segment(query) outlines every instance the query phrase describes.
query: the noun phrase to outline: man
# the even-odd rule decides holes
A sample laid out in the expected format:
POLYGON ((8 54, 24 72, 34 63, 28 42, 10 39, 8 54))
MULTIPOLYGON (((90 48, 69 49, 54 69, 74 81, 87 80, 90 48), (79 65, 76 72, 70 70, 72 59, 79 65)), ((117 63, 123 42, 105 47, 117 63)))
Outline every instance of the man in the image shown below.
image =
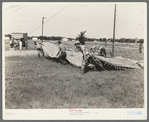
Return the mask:
POLYGON ((88 58, 90 57, 89 53, 86 48, 85 45, 81 45, 81 43, 77 40, 75 43, 75 45, 78 51, 80 51, 83 55, 83 59, 81 64, 81 68, 82 72, 81 73, 83 74, 87 72, 87 67, 93 67, 93 65, 88 63, 88 58))
POLYGON ((37 43, 39 42, 34 41, 35 47, 38 51, 38 58, 43 58, 44 54, 43 50, 42 49, 42 45, 41 47, 42 44, 37 43))
POLYGON ((139 52, 142 53, 143 46, 143 42, 140 42, 139 47, 139 52))
POLYGON ((21 37, 22 47, 25 47, 25 40, 22 38, 21 37))
POLYGON ((22 41, 20 39, 19 44, 19 49, 22 50, 22 41))
POLYGON ((41 45, 35 41, 34 40, 35 48, 38 50, 42 50, 41 45))
POLYGON ((100 47, 99 50, 98 55, 101 56, 106 57, 106 51, 105 47, 100 47))
POLYGON ((10 38, 10 47, 13 48, 14 46, 14 39, 12 38, 10 38))
POLYGON ((90 53, 95 53, 95 46, 92 46, 90 49, 90 53))
POLYGON ((62 59, 66 59, 66 47, 65 49, 64 45, 62 45, 61 41, 58 41, 58 52, 56 56, 57 58, 62 59))

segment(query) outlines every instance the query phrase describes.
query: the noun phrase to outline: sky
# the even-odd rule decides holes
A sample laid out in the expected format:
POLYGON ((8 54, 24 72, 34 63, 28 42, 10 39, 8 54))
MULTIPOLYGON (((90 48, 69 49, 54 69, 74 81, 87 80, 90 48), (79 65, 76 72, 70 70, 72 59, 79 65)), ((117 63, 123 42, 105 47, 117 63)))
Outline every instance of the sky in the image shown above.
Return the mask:
MULTIPOLYGON (((114 13, 115 3, 21 3, 5 3, 4 1, 2 8, 2 18, 3 28, 2 30, 3 34, 10 34, 13 32, 21 32, 25 33, 27 32, 29 36, 42 36, 42 18, 45 17, 44 22, 43 36, 58 36, 76 38, 81 31, 86 31, 85 35, 89 38, 113 38, 114 13)), ((116 19, 115 34, 115 38, 145 38, 146 28, 147 14, 147 8, 145 3, 116 3, 116 19)))

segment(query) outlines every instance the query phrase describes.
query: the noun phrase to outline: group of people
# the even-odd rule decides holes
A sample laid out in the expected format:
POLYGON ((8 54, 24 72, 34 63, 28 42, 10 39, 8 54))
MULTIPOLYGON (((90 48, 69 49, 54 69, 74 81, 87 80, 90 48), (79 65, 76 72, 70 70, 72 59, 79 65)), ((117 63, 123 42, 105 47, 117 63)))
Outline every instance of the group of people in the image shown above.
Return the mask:
MULTIPOLYGON (((85 46, 86 45, 81 44, 78 40, 75 42, 75 47, 78 51, 82 53, 83 57, 83 59, 81 65, 82 73, 83 75, 86 71, 86 68, 89 66, 93 67, 92 66, 92 64, 87 64, 87 61, 91 54, 91 52, 88 52, 85 46)), ((57 58, 61 59, 65 59, 67 54, 66 53, 66 49, 64 45, 62 45, 61 41, 58 41, 58 52, 56 56, 57 58)), ((104 47, 101 47, 99 52, 98 55, 106 57, 106 51, 104 47)))
MULTIPOLYGON (((90 51, 89 53, 88 51, 84 44, 82 44, 78 41, 80 40, 76 40, 74 46, 75 46, 75 50, 76 50, 82 53, 83 57, 82 57, 83 59, 81 63, 81 67, 82 73, 83 75, 86 71, 86 68, 89 67, 94 67, 92 66, 94 65, 90 64, 87 63, 88 59, 94 52, 90 51)), ((64 59, 65 61, 67 55, 66 51, 66 47, 63 45, 61 41, 58 41, 58 52, 56 56, 56 58, 57 58, 63 62, 64 62, 64 59)), ((106 57, 106 49, 104 47, 100 47, 98 54, 99 56, 103 56, 106 57)), ((34 41, 35 47, 38 51, 39 49, 39 54, 42 53, 42 48, 40 44, 38 42, 34 41)))
POLYGON ((19 45, 19 49, 22 50, 22 47, 26 47, 27 49, 27 43, 29 43, 22 38, 18 40, 13 39, 15 38, 10 38, 10 48, 17 48, 19 45))

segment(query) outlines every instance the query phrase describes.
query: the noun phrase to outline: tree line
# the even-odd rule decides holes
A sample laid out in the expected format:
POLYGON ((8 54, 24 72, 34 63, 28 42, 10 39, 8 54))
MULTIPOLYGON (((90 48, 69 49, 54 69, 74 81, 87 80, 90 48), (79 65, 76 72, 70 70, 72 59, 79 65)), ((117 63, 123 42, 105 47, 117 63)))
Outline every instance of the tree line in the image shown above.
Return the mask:
MULTIPOLYGON (((86 31, 82 32, 81 32, 79 36, 75 38, 68 38, 69 40, 70 41, 78 39, 80 40, 84 43, 85 42, 95 42, 93 41, 102 42, 113 42, 113 39, 111 38, 98 38, 100 39, 94 38, 88 38, 84 36, 84 34, 86 31)), ((137 43, 135 42, 140 43, 144 43, 144 39, 139 39, 135 40, 137 39, 125 38, 121 38, 119 39, 115 39, 115 42, 124 43, 137 43)), ((52 37, 48 36, 42 36, 44 37, 40 36, 33 36, 29 37, 28 35, 28 39, 37 38, 41 40, 62 40, 62 39, 67 37, 55 36, 50 36, 52 37)), ((5 37, 11 37, 11 34, 6 34, 5 37)))
MULTIPOLYGON (((115 42, 126 43, 137 43, 135 42, 140 43, 142 43, 140 42, 144 43, 144 39, 137 39, 139 40, 128 38, 123 38, 119 39, 115 39, 115 42)), ((98 38, 100 39, 94 38, 85 38, 85 40, 84 38, 82 42, 95 42, 93 41, 102 42, 113 42, 113 39, 111 38, 106 39, 108 38, 98 38)), ((53 36, 49 37, 45 36, 41 37, 43 36, 38 36, 40 37, 36 37, 41 40, 43 39, 44 40, 61 40, 66 37, 57 36, 53 36)), ((80 39, 81 41, 83 37, 80 35, 80 37, 72 38, 68 38, 70 41, 80 39)))

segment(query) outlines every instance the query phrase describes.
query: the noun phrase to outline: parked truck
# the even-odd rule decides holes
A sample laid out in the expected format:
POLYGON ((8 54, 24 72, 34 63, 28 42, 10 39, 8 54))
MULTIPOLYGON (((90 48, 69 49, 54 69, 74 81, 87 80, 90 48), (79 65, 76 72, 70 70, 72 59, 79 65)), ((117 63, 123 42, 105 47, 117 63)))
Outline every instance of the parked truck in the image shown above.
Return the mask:
POLYGON ((26 33, 13 33, 12 32, 11 37, 13 40, 14 44, 16 47, 19 46, 19 42, 21 41, 22 43, 22 47, 26 47, 27 50, 28 44, 28 34, 26 33))

